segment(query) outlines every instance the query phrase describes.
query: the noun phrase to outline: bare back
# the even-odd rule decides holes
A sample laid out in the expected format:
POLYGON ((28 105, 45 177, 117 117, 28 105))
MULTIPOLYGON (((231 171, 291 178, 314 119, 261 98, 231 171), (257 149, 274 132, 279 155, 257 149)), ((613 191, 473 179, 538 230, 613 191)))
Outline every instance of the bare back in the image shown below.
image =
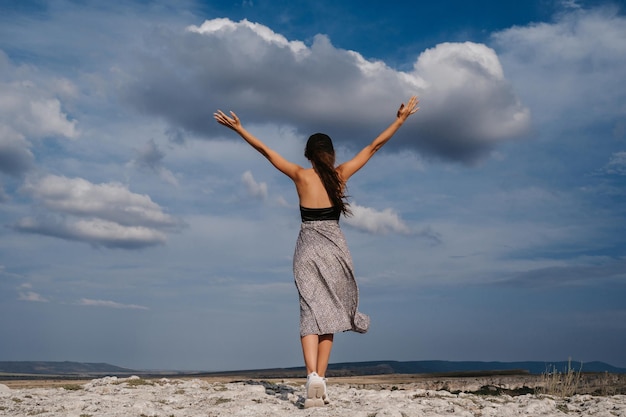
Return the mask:
MULTIPOLYGON (((270 161, 273 166, 293 180, 296 186, 301 206, 309 208, 326 208, 334 206, 320 178, 313 168, 305 168, 287 160, 249 132, 242 126, 240 120, 234 112, 230 112, 231 118, 219 109, 214 115, 217 122, 235 131, 248 143, 270 161)), ((351 159, 336 167, 336 172, 344 185, 352 175, 362 168, 369 160, 395 133, 409 116, 417 112, 419 100, 413 95, 406 106, 402 104, 397 112, 395 120, 368 145, 366 146, 351 159)))
POLYGON ((298 193, 300 205, 307 208, 327 208, 333 205, 323 184, 319 176, 313 168, 301 168, 293 179, 298 193))

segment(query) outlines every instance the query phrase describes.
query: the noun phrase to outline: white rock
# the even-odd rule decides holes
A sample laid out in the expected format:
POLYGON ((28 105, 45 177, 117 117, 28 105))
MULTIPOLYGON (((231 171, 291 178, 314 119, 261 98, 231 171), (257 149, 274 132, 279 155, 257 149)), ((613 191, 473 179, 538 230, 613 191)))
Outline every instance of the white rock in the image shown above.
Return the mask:
POLYGON ((402 413, 398 410, 393 408, 386 408, 377 412, 374 417, 403 417, 402 413))
POLYGON ((562 417, 565 405, 569 416, 619 416, 626 417, 626 396, 598 397, 586 395, 563 399, 532 395, 514 397, 506 396, 478 396, 470 394, 456 395, 446 391, 422 390, 406 386, 394 391, 355 388, 344 385, 328 385, 332 402, 328 406, 303 410, 299 406, 302 394, 302 385, 288 382, 279 383, 281 390, 265 390, 264 386, 241 383, 210 383, 200 380, 180 380, 156 381, 150 385, 139 385, 132 387, 125 383, 131 379, 107 377, 84 384, 84 389, 72 390, 54 388, 12 389, 0 384, 0 416, 22 416, 44 414, 50 417, 59 417, 87 415, 115 417, 140 416, 207 417, 252 417, 261 416, 284 417, 298 416, 305 417, 330 417, 339 416, 362 417, 374 416, 381 417, 422 417, 447 416, 470 417, 480 415, 484 417, 511 417, 524 415, 548 417, 562 417))

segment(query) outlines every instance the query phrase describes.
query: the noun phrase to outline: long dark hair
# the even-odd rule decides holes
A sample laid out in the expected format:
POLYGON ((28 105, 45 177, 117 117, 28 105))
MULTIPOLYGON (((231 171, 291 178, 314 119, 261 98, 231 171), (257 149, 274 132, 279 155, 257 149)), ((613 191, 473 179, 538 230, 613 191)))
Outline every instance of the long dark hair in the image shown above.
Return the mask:
POLYGON ((345 185, 338 175, 335 169, 335 153, 331 138, 327 135, 322 133, 317 133, 310 136, 305 147, 305 157, 311 161, 314 169, 320 178, 334 207, 339 208, 344 215, 349 215, 351 212, 344 193, 345 189, 345 185))

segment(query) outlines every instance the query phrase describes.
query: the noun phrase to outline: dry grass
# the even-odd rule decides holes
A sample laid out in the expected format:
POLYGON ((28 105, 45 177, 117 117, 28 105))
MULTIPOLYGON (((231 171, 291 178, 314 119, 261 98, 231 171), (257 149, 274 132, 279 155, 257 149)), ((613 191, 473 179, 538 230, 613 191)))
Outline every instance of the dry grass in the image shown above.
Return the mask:
POLYGON ((79 384, 66 384, 61 387, 64 389, 70 391, 74 391, 83 389, 83 386, 79 384))
POLYGON ((540 392, 547 395, 551 395, 563 398, 571 396, 575 394, 579 387, 581 380, 582 362, 581 364, 581 368, 577 371, 571 367, 571 357, 568 361, 568 369, 564 372, 560 372, 554 365, 553 368, 542 375, 542 387, 540 392))

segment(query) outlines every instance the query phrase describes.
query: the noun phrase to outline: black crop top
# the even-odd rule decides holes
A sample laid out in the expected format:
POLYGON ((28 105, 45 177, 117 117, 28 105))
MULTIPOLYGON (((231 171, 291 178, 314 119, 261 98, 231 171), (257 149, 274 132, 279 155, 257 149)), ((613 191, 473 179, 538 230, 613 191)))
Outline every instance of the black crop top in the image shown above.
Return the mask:
POLYGON ((319 208, 308 208, 300 206, 301 217, 302 221, 309 221, 330 220, 334 220, 338 221, 340 217, 341 212, 339 208, 335 207, 319 208))

